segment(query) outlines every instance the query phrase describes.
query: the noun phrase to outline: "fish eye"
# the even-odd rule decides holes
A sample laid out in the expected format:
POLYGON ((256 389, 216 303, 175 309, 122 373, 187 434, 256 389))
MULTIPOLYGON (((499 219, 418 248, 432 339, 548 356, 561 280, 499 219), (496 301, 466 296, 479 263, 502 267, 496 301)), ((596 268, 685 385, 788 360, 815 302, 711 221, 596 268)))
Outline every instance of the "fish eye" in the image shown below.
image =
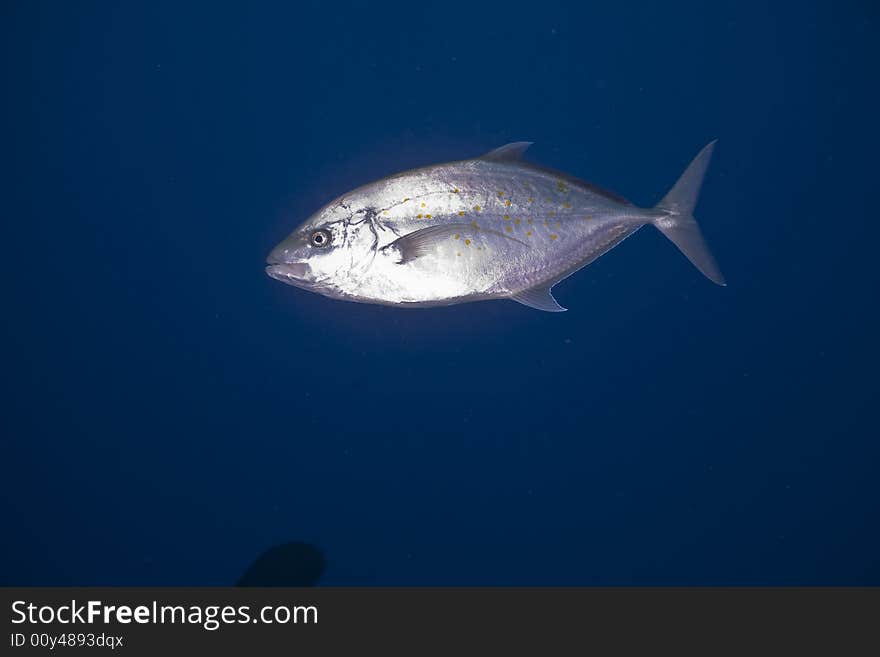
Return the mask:
POLYGON ((331 236, 328 230, 320 229, 311 233, 310 242, 314 247, 323 248, 329 245, 331 241, 331 236))

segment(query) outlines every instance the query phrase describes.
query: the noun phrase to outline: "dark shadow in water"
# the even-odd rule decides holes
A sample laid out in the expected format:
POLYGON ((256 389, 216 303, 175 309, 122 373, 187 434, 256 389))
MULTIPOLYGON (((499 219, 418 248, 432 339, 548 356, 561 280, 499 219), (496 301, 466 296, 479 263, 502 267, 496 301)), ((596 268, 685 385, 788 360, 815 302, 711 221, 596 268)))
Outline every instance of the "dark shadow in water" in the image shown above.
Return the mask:
POLYGON ((300 542, 291 542, 269 548, 256 559, 237 582, 237 586, 314 586, 323 574, 326 564, 323 552, 311 544, 300 542))

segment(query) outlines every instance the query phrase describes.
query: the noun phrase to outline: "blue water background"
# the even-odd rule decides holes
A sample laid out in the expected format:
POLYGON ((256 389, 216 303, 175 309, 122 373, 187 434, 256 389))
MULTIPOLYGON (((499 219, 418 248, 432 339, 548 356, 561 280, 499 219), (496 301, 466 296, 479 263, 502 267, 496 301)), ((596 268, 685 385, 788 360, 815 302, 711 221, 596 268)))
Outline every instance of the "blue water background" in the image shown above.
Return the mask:
POLYGON ((877 7, 868 2, 426 2, 411 3, 6 2, 3 7, 3 409, 0 584, 230 584, 263 549, 294 539, 318 545, 328 560, 322 584, 880 584, 877 260, 877 7), (406 310, 334 301, 279 284, 263 275, 263 259, 271 247, 324 202, 356 186, 409 167, 474 156, 510 141, 534 140, 529 158, 611 188, 640 204, 656 203, 704 143, 719 139, 697 214, 730 285, 709 284, 658 232, 646 229, 554 290, 569 313, 547 315, 505 300, 430 310, 406 310))

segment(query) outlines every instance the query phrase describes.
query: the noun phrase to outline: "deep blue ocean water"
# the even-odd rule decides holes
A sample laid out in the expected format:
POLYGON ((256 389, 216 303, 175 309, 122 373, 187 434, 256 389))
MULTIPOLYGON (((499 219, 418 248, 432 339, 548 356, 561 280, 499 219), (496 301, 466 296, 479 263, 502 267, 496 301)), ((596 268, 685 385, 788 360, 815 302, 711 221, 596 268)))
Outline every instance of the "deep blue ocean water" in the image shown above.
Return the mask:
POLYGON ((877 7, 867 2, 546 2, 345 3, 9 2, 3 4, 3 370, 0 584, 233 584, 262 551, 293 540, 313 544, 327 561, 320 584, 880 584, 877 256, 877 7), (282 285, 263 274, 269 249, 324 202, 361 184, 413 166, 474 156, 513 140, 535 141, 528 158, 608 187, 645 206, 657 202, 704 143, 720 139, 696 213, 730 286, 709 284, 658 232, 646 229, 554 289, 568 313, 548 315, 505 300, 418 311, 339 302, 282 285))

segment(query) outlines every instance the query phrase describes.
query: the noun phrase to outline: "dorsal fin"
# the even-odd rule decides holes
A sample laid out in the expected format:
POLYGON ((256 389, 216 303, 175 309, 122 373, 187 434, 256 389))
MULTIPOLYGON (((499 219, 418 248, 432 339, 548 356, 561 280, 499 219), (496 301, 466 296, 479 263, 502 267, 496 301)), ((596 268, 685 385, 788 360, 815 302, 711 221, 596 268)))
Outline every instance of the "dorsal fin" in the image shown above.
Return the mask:
POLYGON ((525 152, 533 142, 522 141, 510 143, 495 149, 479 157, 478 159, 497 162, 514 162, 520 160, 525 152))

